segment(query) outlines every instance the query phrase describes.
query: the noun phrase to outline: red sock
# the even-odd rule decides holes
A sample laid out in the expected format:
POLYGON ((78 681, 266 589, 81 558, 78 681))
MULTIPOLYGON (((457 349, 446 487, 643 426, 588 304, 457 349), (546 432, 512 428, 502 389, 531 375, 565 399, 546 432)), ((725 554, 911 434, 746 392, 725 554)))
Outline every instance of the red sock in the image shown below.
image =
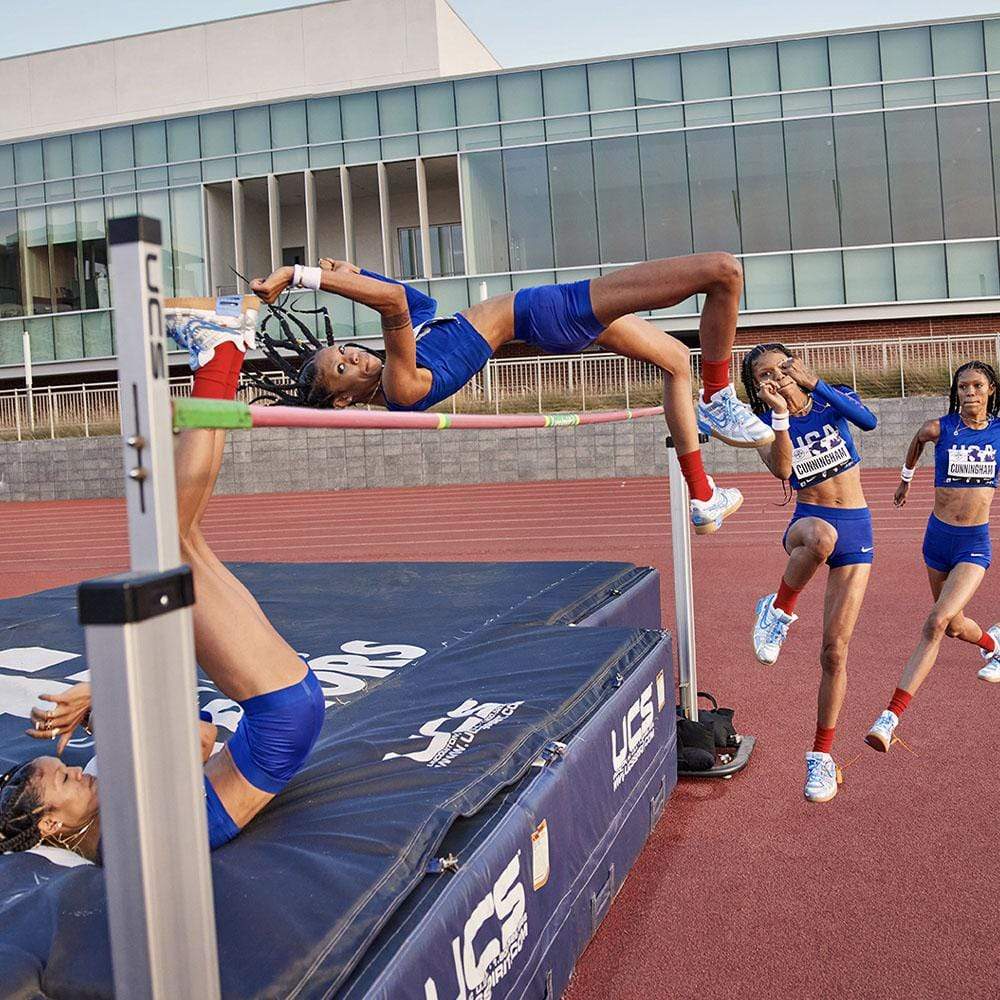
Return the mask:
POLYGON ((199 398, 221 399, 232 400, 235 396, 244 357, 244 352, 231 342, 227 341, 217 346, 210 361, 195 372, 192 396, 199 398))
POLYGON ((825 728, 817 725, 813 748, 813 752, 831 753, 835 732, 835 727, 825 728))
POLYGON ((706 501, 712 498, 713 491, 703 467, 701 452, 697 449, 686 454, 678 456, 678 462, 692 498, 701 501, 706 501))
POLYGON ((802 590, 793 590, 782 578, 773 606, 789 615, 793 614, 795 605, 802 590))
POLYGON ((893 712, 898 717, 900 717, 909 704, 912 698, 912 694, 898 687, 895 690, 888 706, 888 710, 893 712))
POLYGON ((703 389, 703 396, 706 402, 717 392, 727 387, 730 382, 730 358, 718 361, 701 360, 701 370, 703 389))
POLYGON ((987 632, 983 632, 979 640, 975 644, 983 649, 985 652, 990 653, 994 652, 996 648, 996 644, 992 637, 987 632))

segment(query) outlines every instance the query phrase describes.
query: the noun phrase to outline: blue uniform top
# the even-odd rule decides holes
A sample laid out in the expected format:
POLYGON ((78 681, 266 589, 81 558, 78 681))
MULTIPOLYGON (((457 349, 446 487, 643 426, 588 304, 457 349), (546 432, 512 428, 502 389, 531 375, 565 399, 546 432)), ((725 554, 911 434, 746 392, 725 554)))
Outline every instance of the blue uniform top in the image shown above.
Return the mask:
POLYGON ((416 364, 432 373, 432 385, 428 394, 416 403, 405 406, 396 404, 386 396, 387 409, 391 410, 422 411, 451 396, 471 380, 485 365, 492 356, 492 349, 471 323, 463 316, 435 318, 437 301, 415 288, 362 268, 362 275, 390 283, 400 284, 405 290, 410 315, 416 338, 416 364))
MULTIPOLYGON (((856 391, 846 387, 834 388, 820 379, 812 392, 812 408, 803 416, 790 416, 789 433, 792 443, 792 471, 789 481, 792 489, 797 491, 835 477, 858 464, 860 460, 849 426, 849 421, 863 430, 872 430, 878 421, 873 412, 863 405, 856 391)), ((767 410, 761 416, 762 421, 770 425, 773 411, 767 410)))
POLYGON ((996 488, 998 484, 997 463, 997 453, 1000 448, 1000 418, 992 417, 985 428, 977 430, 968 426, 957 413, 950 413, 940 418, 940 436, 935 445, 935 487, 963 488, 984 487, 996 488))

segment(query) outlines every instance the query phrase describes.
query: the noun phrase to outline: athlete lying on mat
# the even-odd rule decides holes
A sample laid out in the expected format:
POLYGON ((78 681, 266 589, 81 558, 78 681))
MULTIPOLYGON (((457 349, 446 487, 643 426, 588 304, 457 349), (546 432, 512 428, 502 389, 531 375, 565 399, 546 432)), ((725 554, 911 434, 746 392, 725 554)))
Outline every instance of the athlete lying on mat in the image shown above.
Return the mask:
POLYGON ((884 752, 890 748, 900 716, 934 665, 944 635, 977 645, 986 662, 977 675, 990 682, 1000 681, 1000 625, 994 625, 986 632, 963 612, 982 582, 991 561, 990 511, 998 482, 997 455, 1000 450, 1000 388, 995 370, 985 363, 973 361, 959 367, 952 381, 949 414, 923 424, 908 448, 894 500, 896 507, 905 506, 911 481, 925 445, 934 442, 935 500, 922 547, 934 604, 924 624, 922 635, 905 667, 887 708, 881 713, 864 739, 872 748, 884 752))
POLYGON ((814 802, 827 802, 837 794, 836 767, 831 754, 837 721, 846 691, 848 649, 869 579, 874 549, 871 517, 861 485, 859 459, 849 424, 866 432, 876 427, 876 415, 862 404, 856 392, 845 386, 830 386, 807 369, 783 344, 758 344, 744 358, 741 377, 752 406, 776 432, 774 444, 760 448, 761 458, 774 476, 789 483, 796 496, 796 507, 781 542, 789 557, 777 592, 757 601, 753 640, 757 660, 770 664, 776 661, 791 624, 798 619, 793 610, 800 593, 824 562, 829 568, 825 592, 817 723, 813 749, 806 754, 805 798, 814 802))
MULTIPOLYGON (((216 728, 202 723, 202 743, 210 843, 213 848, 230 841, 300 769, 315 742, 326 710, 320 686, 312 672, 275 631, 249 593, 209 549, 201 533, 200 520, 212 492, 221 462, 224 431, 191 429, 180 436, 176 449, 179 521, 182 557, 193 569, 196 599, 193 609, 196 654, 201 667, 223 693, 241 705, 244 713, 234 734, 219 753, 209 758, 216 728)), ((0 777, 0 852, 24 851, 44 842, 69 848, 92 860, 98 859, 100 833, 98 781, 77 767, 67 767, 58 757, 46 756, 29 761, 0 777)), ((196 344, 195 396, 233 398, 245 347, 251 342, 257 314, 237 299, 229 318, 211 312, 216 300, 168 301, 168 330, 178 341, 196 344)), ((33 710, 31 735, 41 739, 58 739, 57 752, 61 753, 76 727, 89 719, 90 688, 84 683, 45 698, 55 705, 51 710, 33 710)))
POLYGON ((719 488, 704 472, 698 445, 698 429, 737 447, 755 447, 773 441, 773 433, 736 397, 729 373, 743 274, 736 258, 721 252, 640 263, 591 280, 529 288, 489 298, 454 316, 436 318, 436 301, 414 288, 340 261, 323 259, 321 268, 283 267, 251 284, 253 292, 271 304, 290 286, 336 293, 380 312, 386 352, 378 352, 353 344, 320 348, 303 361, 295 386, 270 386, 277 397, 292 404, 320 407, 375 403, 393 410, 424 410, 452 395, 470 380, 502 345, 517 339, 550 354, 577 353, 595 343, 618 354, 655 365, 663 372, 665 415, 691 495, 691 517, 697 533, 712 533, 743 503, 739 490, 719 488), (633 312, 672 306, 698 293, 706 295, 700 321, 703 387, 694 417, 688 348, 633 312))

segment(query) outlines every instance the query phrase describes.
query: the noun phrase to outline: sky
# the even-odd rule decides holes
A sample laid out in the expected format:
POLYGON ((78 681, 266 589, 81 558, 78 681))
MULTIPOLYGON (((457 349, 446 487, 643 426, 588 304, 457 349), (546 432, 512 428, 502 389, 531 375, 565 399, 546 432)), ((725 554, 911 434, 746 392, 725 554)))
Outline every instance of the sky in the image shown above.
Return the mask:
MULTIPOLYGON (((841 0, 836 5, 798 0, 717 0, 702 4, 669 0, 450 0, 453 7, 504 66, 531 65, 613 55, 863 26, 989 14, 985 1, 933 0, 841 0)), ((129 0, 34 0, 17 4, 7 0, 0 39, 0 58, 194 23, 317 3, 325 0, 168 0, 146 4, 129 0)))

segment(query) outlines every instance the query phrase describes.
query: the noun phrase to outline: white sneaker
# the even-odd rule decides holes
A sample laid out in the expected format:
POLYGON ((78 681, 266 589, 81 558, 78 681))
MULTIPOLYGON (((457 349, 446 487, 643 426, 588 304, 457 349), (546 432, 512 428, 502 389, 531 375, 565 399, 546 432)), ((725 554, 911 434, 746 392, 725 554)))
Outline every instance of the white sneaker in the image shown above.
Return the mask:
POLYGON ((986 663, 977 673, 977 678, 993 683, 1000 682, 1000 624, 995 624, 986 631, 993 639, 996 647, 992 653, 988 653, 984 650, 980 651, 986 663))
POLYGON ((724 519, 739 510, 743 502, 743 497, 740 491, 734 488, 725 488, 717 486, 711 477, 706 477, 713 489, 712 497, 706 501, 690 500, 690 518, 696 534, 714 533, 721 527, 724 519))
POLYGON ((709 434, 734 447, 753 448, 771 443, 774 439, 774 431, 757 417, 748 405, 738 399, 733 385, 729 384, 724 390, 717 391, 707 402, 704 398, 703 390, 699 392, 698 404, 696 412, 698 427, 702 433, 709 434))
POLYGON ((865 742, 874 749, 881 752, 888 752, 893 741, 895 730, 899 723, 899 717, 893 712, 886 709, 879 716, 865 737, 865 742))
POLYGON ((836 766, 830 753, 811 751, 805 754, 807 772, 804 793, 806 799, 812 802, 822 803, 830 801, 837 793, 838 787, 836 766))
POLYGON ((789 626, 799 619, 797 615, 787 613, 773 606, 777 594, 770 594, 760 599, 756 606, 756 619, 753 631, 753 641, 756 658, 762 663, 769 664, 776 662, 782 645, 787 637, 789 626))

